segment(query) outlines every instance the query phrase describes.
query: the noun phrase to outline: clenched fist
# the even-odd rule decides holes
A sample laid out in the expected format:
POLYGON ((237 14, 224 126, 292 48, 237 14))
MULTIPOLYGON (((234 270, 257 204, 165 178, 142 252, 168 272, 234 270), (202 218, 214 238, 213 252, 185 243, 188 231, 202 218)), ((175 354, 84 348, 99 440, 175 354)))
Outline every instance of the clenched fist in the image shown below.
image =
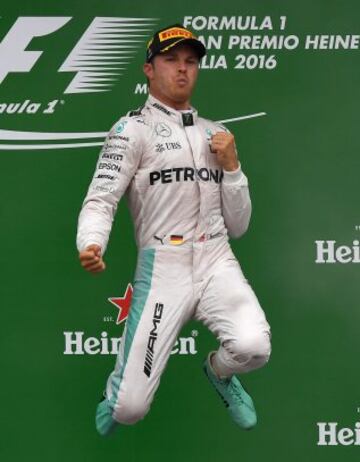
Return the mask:
POLYGON ((224 132, 218 132, 211 137, 211 151, 215 153, 217 157, 218 162, 223 169, 227 171, 232 171, 236 170, 239 166, 239 161, 237 155, 234 136, 230 133, 224 132))
POLYGON ((102 258, 101 253, 101 247, 95 244, 91 244, 93 245, 88 246, 85 250, 80 252, 79 255, 80 262, 84 269, 92 273, 97 273, 105 270, 106 266, 102 258))

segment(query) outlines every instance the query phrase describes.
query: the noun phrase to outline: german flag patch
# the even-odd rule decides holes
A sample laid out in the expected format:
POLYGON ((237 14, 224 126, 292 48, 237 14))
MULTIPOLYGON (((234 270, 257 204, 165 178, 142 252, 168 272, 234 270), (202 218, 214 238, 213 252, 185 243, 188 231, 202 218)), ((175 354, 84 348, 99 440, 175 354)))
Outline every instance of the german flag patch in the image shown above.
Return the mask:
POLYGON ((171 235, 170 238, 170 243, 173 245, 178 245, 183 243, 183 236, 181 235, 171 235))

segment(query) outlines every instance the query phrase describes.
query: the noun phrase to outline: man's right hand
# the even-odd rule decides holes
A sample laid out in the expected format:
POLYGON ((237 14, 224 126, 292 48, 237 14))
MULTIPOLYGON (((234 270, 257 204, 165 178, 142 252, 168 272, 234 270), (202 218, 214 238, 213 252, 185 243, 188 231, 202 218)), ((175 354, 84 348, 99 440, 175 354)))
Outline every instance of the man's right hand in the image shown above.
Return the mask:
POLYGON ((93 245, 88 246, 85 250, 80 252, 79 255, 80 262, 84 269, 92 273, 96 273, 105 270, 106 266, 102 258, 101 253, 101 247, 95 244, 91 244, 93 245))

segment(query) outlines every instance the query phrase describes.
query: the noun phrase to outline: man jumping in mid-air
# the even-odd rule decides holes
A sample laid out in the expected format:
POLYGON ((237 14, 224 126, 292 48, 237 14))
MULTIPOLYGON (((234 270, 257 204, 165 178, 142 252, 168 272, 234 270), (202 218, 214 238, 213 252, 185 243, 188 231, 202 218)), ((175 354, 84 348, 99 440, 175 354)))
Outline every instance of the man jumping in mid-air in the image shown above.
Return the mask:
POLYGON ((237 238, 244 234, 249 224, 251 208, 247 179, 238 159, 233 135, 220 124, 201 118, 190 104, 190 98, 199 72, 199 60, 207 53, 202 43, 188 30, 176 24, 156 32, 148 44, 143 70, 148 80, 150 94, 144 106, 120 119, 110 131, 100 155, 96 170, 79 217, 77 242, 81 264, 86 270, 95 273, 105 269, 103 258, 117 205, 122 196, 126 195, 135 225, 138 259, 131 307, 114 370, 109 377, 104 398, 97 407, 96 426, 100 434, 107 435, 119 424, 132 424, 143 418, 149 409, 171 351, 182 326, 191 318, 202 321, 216 336, 220 343, 219 349, 209 354, 204 365, 206 375, 225 402, 234 421, 242 428, 252 428, 257 420, 253 401, 234 374, 241 374, 263 366, 268 361, 270 353, 270 329, 264 314, 229 245, 228 236, 237 238))

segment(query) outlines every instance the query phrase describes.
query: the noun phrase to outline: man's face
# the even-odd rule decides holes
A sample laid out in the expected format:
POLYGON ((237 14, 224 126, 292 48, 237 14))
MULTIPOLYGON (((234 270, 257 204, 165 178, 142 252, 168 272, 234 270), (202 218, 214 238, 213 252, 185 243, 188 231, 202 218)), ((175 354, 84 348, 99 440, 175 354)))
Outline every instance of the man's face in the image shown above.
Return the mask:
POLYGON ((151 62, 144 65, 144 72, 149 80, 151 93, 169 106, 173 106, 178 109, 182 107, 177 107, 188 103, 195 85, 199 69, 199 59, 197 53, 191 46, 185 44, 181 44, 166 52, 156 55, 151 62))

